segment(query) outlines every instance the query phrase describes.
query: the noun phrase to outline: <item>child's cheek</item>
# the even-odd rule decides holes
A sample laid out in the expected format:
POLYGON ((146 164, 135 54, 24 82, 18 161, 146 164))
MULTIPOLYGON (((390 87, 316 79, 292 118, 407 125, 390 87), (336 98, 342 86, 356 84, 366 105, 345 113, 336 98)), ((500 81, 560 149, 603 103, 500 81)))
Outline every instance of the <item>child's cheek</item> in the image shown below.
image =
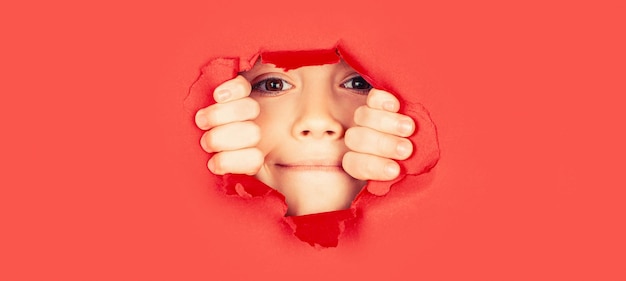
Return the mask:
POLYGON ((263 99, 258 99, 260 107, 260 115, 253 121, 261 128, 261 141, 257 147, 266 155, 274 148, 280 145, 281 141, 285 139, 285 133, 288 132, 286 127, 288 123, 285 115, 281 113, 282 108, 279 104, 263 99))

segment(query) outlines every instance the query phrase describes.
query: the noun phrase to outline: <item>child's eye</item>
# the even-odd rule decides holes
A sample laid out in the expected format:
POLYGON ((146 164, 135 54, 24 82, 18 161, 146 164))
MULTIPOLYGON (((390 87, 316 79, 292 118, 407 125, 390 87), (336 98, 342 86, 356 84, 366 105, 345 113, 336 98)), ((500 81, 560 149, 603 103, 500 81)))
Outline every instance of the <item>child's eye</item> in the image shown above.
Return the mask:
POLYGON ((282 79, 278 78, 268 78, 260 81, 256 83, 252 86, 252 89, 261 92, 276 92, 285 91, 290 89, 294 87, 286 81, 282 79))
POLYGON ((373 88, 362 76, 356 76, 351 78, 342 84, 341 86, 347 89, 350 89, 365 93, 369 92, 369 90, 373 88))

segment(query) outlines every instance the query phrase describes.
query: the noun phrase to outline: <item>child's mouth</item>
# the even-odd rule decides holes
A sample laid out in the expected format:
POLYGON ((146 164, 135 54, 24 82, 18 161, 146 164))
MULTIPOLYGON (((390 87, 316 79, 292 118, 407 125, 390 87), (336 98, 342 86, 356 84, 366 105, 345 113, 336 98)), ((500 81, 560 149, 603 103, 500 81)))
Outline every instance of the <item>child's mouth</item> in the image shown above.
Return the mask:
POLYGON ((319 160, 307 160, 297 161, 286 163, 278 163, 274 165, 282 170, 297 171, 316 171, 339 172, 344 172, 340 161, 328 159, 321 159, 319 160))

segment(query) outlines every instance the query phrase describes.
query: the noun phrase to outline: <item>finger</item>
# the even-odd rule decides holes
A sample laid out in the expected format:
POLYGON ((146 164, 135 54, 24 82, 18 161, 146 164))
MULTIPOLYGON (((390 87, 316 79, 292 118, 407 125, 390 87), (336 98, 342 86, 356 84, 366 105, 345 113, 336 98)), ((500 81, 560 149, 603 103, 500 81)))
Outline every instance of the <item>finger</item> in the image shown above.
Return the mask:
POLYGON ((208 162, 207 166, 212 173, 219 175, 223 175, 228 173, 254 175, 258 172, 262 165, 264 160, 264 157, 261 151, 257 148, 248 148, 244 149, 231 151, 226 151, 214 154, 212 158, 208 162))
POLYGON ((399 164, 392 160, 385 158, 367 154, 359 153, 353 151, 349 151, 344 156, 342 162, 343 169, 351 176, 360 180, 377 180, 381 181, 392 180, 398 176, 400 172, 399 164))
POLYGON ((407 159, 413 153, 413 145, 408 139, 386 134, 367 127, 352 127, 347 130, 345 134, 345 143, 348 148, 356 152, 364 153, 392 159, 401 160, 407 159))
POLYGON ((223 103, 239 99, 250 95, 251 90, 251 86, 249 82, 242 76, 240 75, 235 78, 225 82, 220 85, 216 87, 213 93, 214 100, 218 103, 223 103))
POLYGON ((357 125, 371 128, 380 132, 386 133, 402 137, 407 137, 413 134, 415 127, 414 121, 409 117, 405 115, 371 108, 367 106, 361 106, 354 112, 354 120, 357 125))
POLYGON ((376 109, 383 110, 391 112, 398 112, 400 105, 399 100, 392 94, 388 92, 381 90, 376 89, 372 89, 368 94, 366 104, 370 107, 376 109))
POLYGON ((195 118, 196 125, 203 130, 207 130, 217 126, 240 121, 251 120, 257 117, 260 111, 259 103, 249 97, 245 97, 226 103, 218 103, 202 109, 197 112, 195 118))
POLYGON ((260 130, 259 126, 251 121, 247 121, 243 122, 236 122, 216 127, 204 133, 201 139, 201 147, 207 152, 215 152, 241 149, 256 146, 260 140, 260 130))

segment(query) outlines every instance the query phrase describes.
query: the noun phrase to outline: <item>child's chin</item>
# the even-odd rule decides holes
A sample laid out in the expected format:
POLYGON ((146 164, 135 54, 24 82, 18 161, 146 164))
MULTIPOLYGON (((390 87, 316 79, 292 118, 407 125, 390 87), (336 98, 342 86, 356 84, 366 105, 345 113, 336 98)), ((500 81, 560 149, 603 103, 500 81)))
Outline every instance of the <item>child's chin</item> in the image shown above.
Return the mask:
POLYGON ((290 210, 291 215, 302 215, 316 213, 335 211, 349 208, 350 205, 356 195, 365 184, 361 181, 356 180, 343 172, 332 177, 328 176, 324 177, 310 178, 299 178, 301 180, 285 182, 275 188, 284 195, 290 210))

